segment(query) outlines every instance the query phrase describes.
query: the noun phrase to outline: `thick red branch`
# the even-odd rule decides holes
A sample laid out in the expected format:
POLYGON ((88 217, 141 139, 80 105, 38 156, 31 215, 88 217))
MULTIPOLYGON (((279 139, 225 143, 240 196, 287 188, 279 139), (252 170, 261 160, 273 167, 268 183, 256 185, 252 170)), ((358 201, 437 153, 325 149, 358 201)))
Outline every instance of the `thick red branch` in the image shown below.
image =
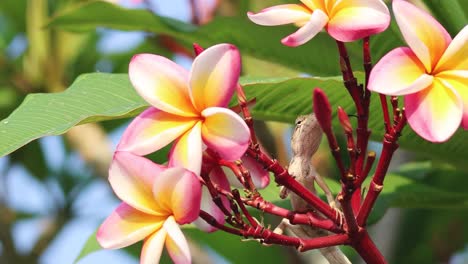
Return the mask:
POLYGON ((264 212, 282 217, 288 219, 291 224, 298 224, 307 225, 319 228, 330 231, 334 233, 343 233, 344 231, 340 228, 332 221, 328 219, 324 219, 310 212, 308 213, 302 213, 294 212, 278 206, 270 202, 265 201, 262 197, 258 196, 253 199, 244 199, 244 203, 248 205, 256 208, 264 212))
POLYGON ((355 239, 351 241, 351 244, 355 250, 356 250, 366 263, 371 264, 385 264, 387 263, 385 259, 371 239, 368 234, 366 230, 361 230, 359 236, 355 239))
POLYGON ((383 188, 383 183, 390 164, 392 158, 395 151, 398 147, 397 141, 400 134, 406 123, 406 119, 404 113, 400 113, 398 118, 398 122, 395 126, 390 133, 386 133, 384 137, 383 146, 380 159, 373 177, 371 183, 369 191, 366 197, 357 217, 358 224, 361 226, 364 226, 373 207, 378 196, 383 188))
POLYGON ((266 167, 266 169, 274 174, 275 180, 279 185, 284 186, 296 194, 307 202, 320 212, 330 219, 336 223, 339 223, 341 218, 338 212, 330 207, 330 206, 309 190, 294 179, 288 172, 285 168, 284 168, 275 160, 270 159, 269 157, 258 148, 255 148, 255 146, 250 146, 246 153, 248 155, 254 158, 266 167))

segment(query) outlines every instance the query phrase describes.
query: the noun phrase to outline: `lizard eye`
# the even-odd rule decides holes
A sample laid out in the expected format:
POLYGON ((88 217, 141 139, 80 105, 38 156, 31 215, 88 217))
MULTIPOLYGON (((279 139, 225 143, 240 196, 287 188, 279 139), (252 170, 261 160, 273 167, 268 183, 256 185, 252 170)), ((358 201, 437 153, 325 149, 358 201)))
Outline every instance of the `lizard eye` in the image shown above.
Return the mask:
POLYGON ((296 125, 300 125, 302 122, 302 120, 298 120, 296 123, 296 125))

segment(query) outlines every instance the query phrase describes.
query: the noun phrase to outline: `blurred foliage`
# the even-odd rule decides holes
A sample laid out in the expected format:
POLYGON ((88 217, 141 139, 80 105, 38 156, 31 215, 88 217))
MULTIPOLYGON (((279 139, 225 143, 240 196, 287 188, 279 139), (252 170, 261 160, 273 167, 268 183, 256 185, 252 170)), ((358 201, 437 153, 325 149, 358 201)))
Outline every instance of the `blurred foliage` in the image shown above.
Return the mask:
MULTIPOLYGON (((280 39, 294 30, 292 26, 276 28, 261 27, 249 22, 244 15, 247 10, 256 11, 268 6, 293 1, 277 0, 224 0, 214 21, 199 27, 170 18, 157 16, 147 10, 129 10, 102 1, 90 0, 0 0, 0 124, 0 156, 9 153, 0 172, 0 263, 38 263, 41 256, 66 225, 78 217, 75 205, 77 198, 89 185, 106 177, 93 160, 85 158, 83 144, 72 144, 69 135, 64 137, 64 163, 57 168, 52 167, 45 156, 56 150, 46 148, 33 139, 54 134, 62 134, 78 124, 106 121, 95 126, 104 136, 118 129, 128 121, 125 117, 133 116, 144 108, 145 104, 131 89, 126 76, 128 62, 135 53, 147 52, 172 57, 174 49, 190 48, 192 41, 207 46, 221 42, 230 42, 237 45, 244 56, 244 83, 249 97, 257 97, 257 106, 252 110, 257 119, 292 122, 297 114, 310 112, 310 92, 316 85, 325 88, 334 106, 342 105, 352 114, 352 108, 343 91, 338 89, 340 78, 296 78, 299 72, 325 77, 339 75, 336 48, 332 40, 323 33, 306 45, 293 49, 281 46, 280 39), (13 227, 19 220, 36 219, 45 216, 14 208, 8 202, 7 184, 11 179, 10 168, 21 166, 49 192, 52 199, 47 217, 51 224, 44 228, 29 252, 19 251, 13 237, 13 227), (141 42, 122 51, 113 51, 102 47, 102 43, 109 31, 103 28, 132 31, 145 31, 141 42), (8 130, 17 117, 24 121, 14 130, 8 130), (78 169, 76 157, 81 154, 86 167, 78 169), (167 44, 168 36, 179 44, 167 44), (82 76, 97 71, 110 72, 82 76)), ((391 263, 446 263, 454 253, 465 248, 468 241, 466 222, 468 211, 466 164, 468 141, 465 134, 459 133, 449 142, 441 145, 429 144, 417 137, 407 127, 400 144, 415 153, 412 158, 415 162, 407 164, 388 176, 383 193, 374 209, 370 223, 376 223, 390 207, 403 208, 400 226, 395 227, 397 235, 394 251, 389 253, 391 263)), ((233 263, 248 263, 254 258, 266 263, 298 263, 303 262, 293 250, 279 247, 263 247, 257 243, 222 233, 205 234, 193 229, 186 229, 188 236, 204 256, 213 252, 233 263)), ((462 0, 423 0, 425 5, 453 36, 467 23, 468 5, 462 0)), ((374 62, 391 49, 404 43, 394 23, 386 32, 370 39, 374 62)), ((355 69, 360 69, 360 43, 349 44, 349 52, 355 69)), ((379 141, 382 129, 381 118, 378 114, 371 117, 370 124, 374 129, 373 138, 379 141)), ((288 204, 277 197, 277 186, 272 185, 261 193, 284 206, 288 204)), ((149 157, 164 163, 168 148, 149 157)), ((141 244, 125 249, 130 255, 138 257, 141 244)), ((97 250, 95 241, 91 239, 82 255, 97 250)), ((82 135, 81 141, 92 141, 92 137, 82 135)), ((339 184, 330 179, 331 186, 335 191, 339 184)), ((372 104, 371 111, 379 113, 377 104, 372 104)), ((324 175, 336 175, 335 167, 324 175)), ((161 262, 170 263, 166 254, 161 262)), ((277 219, 266 219, 274 223, 277 219)), ((104 148, 103 153, 112 151, 104 148)))

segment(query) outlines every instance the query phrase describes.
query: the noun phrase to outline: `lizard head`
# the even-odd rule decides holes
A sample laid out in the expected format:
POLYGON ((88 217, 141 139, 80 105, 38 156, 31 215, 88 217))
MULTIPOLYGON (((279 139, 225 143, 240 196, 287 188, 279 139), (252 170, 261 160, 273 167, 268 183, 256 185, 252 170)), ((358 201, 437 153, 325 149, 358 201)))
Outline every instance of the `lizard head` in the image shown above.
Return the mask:
POLYGON ((295 129, 292 136, 291 143, 292 150, 295 155, 299 155, 305 157, 311 157, 317 150, 320 144, 322 136, 322 130, 314 114, 313 114, 299 116, 295 122, 295 129))

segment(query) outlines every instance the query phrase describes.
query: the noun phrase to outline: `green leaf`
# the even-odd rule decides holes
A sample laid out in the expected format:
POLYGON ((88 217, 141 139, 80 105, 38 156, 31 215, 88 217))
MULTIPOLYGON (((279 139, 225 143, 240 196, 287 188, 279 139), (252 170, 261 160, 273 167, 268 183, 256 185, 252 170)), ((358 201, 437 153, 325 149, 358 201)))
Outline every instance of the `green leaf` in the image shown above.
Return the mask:
POLYGON ((31 141, 40 137, 52 135, 59 135, 64 133, 73 126, 80 124, 133 116, 148 105, 136 94, 125 74, 115 75, 97 73, 80 76, 65 92, 49 94, 29 94, 20 106, 7 118, 0 122, 0 156, 6 155, 31 141))
MULTIPOLYGON (((468 209, 468 193, 449 191, 426 184, 420 181, 417 181, 401 175, 391 173, 386 176, 383 190, 377 201, 369 218, 368 224, 376 223, 381 218, 382 218, 388 208, 400 208, 423 209, 468 209)), ((369 180, 362 186, 369 186, 369 180)))
POLYGON ((444 26, 453 38, 468 22, 468 14, 464 12, 463 7, 464 5, 466 9, 466 0, 452 0, 448 1, 434 0, 424 0, 424 1, 439 22, 444 25, 444 26))
MULTIPOLYGON (((59 27, 70 30, 87 30, 94 29, 99 26, 122 30, 137 30, 148 31, 160 34, 166 34, 189 44, 196 42, 206 47, 216 44, 226 42, 234 44, 241 50, 242 54, 279 64, 298 71, 324 76, 329 75, 335 75, 340 72, 337 48, 334 40, 325 33, 320 33, 311 41, 304 45, 294 48, 287 47, 279 43, 281 39, 298 29, 294 26, 266 27, 257 25, 248 20, 246 15, 239 17, 219 17, 210 23, 200 27, 196 30, 183 22, 172 21, 167 24, 167 18, 158 17, 145 10, 131 10, 122 8, 100 1, 93 1, 69 8, 55 15, 49 26, 59 27)), ((374 58, 379 58, 392 47, 396 47, 401 41, 399 35, 388 29, 384 36, 372 37, 371 48, 374 58)), ((356 42, 347 44, 352 61, 359 63, 354 66, 360 67, 362 59, 360 43, 356 42)))
POLYGON ((389 173, 386 178, 382 195, 379 199, 385 199, 390 207, 407 208, 441 209, 468 209, 468 194, 465 193, 449 191, 437 188, 411 179, 397 174, 389 173))
POLYGON ((123 30, 133 30, 156 31, 162 33, 171 32, 171 27, 159 17, 155 16, 150 12, 146 10, 128 9, 103 1, 90 1, 70 6, 54 15, 49 25, 50 26, 60 25, 61 28, 71 31, 83 31, 94 30, 98 27, 102 27, 117 28, 123 30))
POLYGON ((96 231, 92 234, 91 234, 87 241, 85 243, 79 254, 73 263, 77 263, 84 258, 89 255, 93 253, 104 249, 98 244, 96 237, 97 231, 96 231))

